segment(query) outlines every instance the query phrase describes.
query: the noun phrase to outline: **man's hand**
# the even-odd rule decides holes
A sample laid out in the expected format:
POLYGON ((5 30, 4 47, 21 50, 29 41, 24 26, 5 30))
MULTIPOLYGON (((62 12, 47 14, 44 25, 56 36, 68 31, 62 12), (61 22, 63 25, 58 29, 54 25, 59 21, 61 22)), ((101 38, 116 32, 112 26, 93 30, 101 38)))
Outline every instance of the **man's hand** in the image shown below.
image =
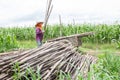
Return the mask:
POLYGON ((46 31, 42 30, 43 33, 46 31))

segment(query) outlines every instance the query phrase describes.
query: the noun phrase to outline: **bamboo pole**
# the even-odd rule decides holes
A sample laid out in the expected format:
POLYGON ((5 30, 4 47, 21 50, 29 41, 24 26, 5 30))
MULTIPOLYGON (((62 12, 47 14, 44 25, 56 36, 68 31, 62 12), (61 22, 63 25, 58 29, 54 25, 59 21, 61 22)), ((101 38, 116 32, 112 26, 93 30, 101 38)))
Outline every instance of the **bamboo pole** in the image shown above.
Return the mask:
POLYGON ((46 18, 46 20, 44 26, 44 30, 46 30, 47 24, 52 11, 53 7, 53 5, 52 5, 49 10, 49 12, 46 18))
POLYGON ((62 24, 61 19, 61 15, 59 15, 59 16, 60 28, 59 26, 60 30, 59 28, 60 32, 60 36, 62 36, 62 24))
POLYGON ((44 30, 46 30, 48 20, 50 15, 52 11, 53 5, 51 7, 52 0, 47 0, 47 5, 46 3, 47 6, 46 7, 45 20, 44 26, 44 30))

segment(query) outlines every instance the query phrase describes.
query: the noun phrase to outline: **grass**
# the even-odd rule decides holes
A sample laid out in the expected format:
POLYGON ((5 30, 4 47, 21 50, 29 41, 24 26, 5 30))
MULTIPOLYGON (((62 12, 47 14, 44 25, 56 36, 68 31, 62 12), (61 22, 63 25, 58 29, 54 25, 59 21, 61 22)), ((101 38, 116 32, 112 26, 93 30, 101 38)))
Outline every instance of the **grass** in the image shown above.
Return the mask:
POLYGON ((31 40, 27 41, 18 41, 19 48, 22 49, 28 49, 37 47, 36 41, 34 40, 31 41, 31 40))
MULTIPOLYGON (((98 56, 99 58, 97 65, 96 63, 94 68, 95 72, 95 73, 99 79, 99 80, 120 80, 120 56, 113 54, 107 54, 109 53, 102 55, 103 56, 100 55, 98 56)), ((94 79, 97 80, 98 80, 98 79, 94 79)))
POLYGON ((94 43, 86 43, 84 42, 81 47, 78 48, 84 53, 93 54, 91 55, 96 55, 104 53, 113 53, 120 54, 120 49, 117 48, 117 44, 115 43, 106 43, 102 44, 94 43))

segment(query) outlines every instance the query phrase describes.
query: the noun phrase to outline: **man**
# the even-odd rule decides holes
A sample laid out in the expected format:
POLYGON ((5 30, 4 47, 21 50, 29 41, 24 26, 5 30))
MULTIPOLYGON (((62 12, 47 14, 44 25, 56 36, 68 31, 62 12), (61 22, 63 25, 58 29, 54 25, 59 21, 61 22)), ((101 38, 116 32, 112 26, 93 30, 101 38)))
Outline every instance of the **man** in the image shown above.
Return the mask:
POLYGON ((36 41, 39 48, 42 44, 43 34, 42 28, 43 22, 39 22, 35 25, 36 29, 36 41))

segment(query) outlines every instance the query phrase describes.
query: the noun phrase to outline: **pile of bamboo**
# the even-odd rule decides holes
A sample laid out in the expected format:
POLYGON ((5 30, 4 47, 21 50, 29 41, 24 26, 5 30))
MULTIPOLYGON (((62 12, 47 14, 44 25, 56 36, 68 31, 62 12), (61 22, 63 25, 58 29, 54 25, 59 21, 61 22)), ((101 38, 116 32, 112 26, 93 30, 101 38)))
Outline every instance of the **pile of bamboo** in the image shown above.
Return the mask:
POLYGON ((72 43, 66 40, 62 40, 58 41, 46 43, 39 48, 32 49, 27 51, 25 51, 21 53, 10 54, 6 54, 0 55, 0 80, 12 80, 13 70, 12 66, 13 66, 14 63, 19 62, 21 73, 25 71, 28 66, 35 70, 39 67, 40 72, 42 79, 43 80, 54 80, 58 77, 57 76, 56 74, 60 72, 58 71, 64 71, 62 72, 68 73, 70 74, 73 80, 75 80, 78 73, 79 72, 83 73, 81 74, 86 74, 90 69, 90 65, 93 63, 95 63, 97 59, 95 57, 88 55, 81 55, 72 44, 72 43))

